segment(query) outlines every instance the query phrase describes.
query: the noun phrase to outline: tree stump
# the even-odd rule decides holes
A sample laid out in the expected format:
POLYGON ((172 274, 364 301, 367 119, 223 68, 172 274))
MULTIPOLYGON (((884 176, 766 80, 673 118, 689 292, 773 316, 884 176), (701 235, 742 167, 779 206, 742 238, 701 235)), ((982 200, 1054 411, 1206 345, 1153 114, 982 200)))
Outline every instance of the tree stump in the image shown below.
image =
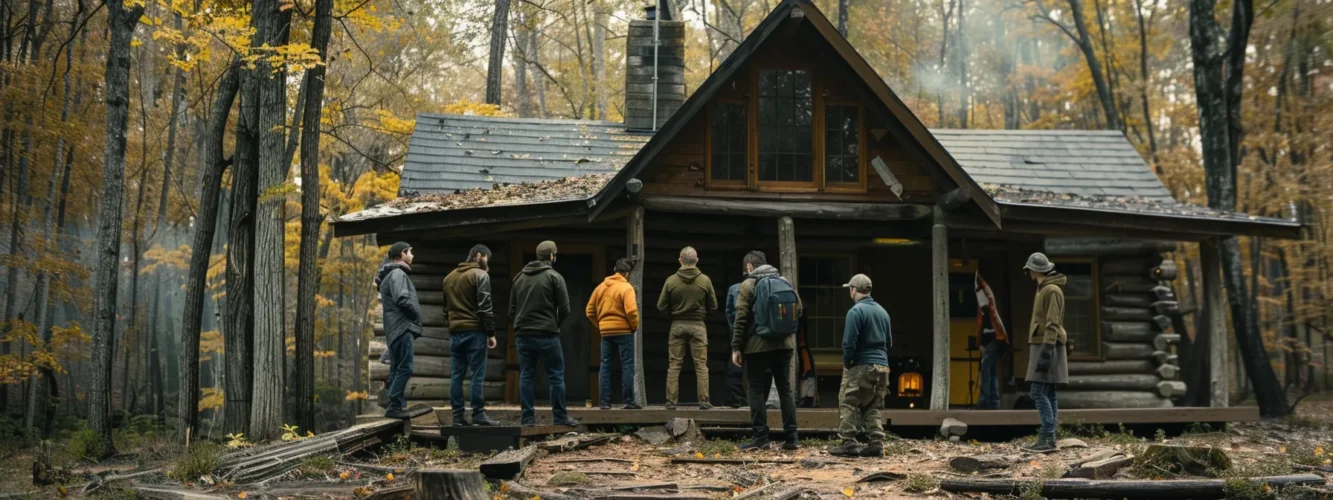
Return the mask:
POLYGON ((1211 447, 1193 447, 1155 444, 1149 446, 1139 459, 1144 463, 1159 467, 1170 472, 1206 476, 1215 476, 1217 472, 1229 469, 1232 463, 1223 450, 1211 447))
POLYGON ((478 471, 462 470, 424 469, 417 472, 417 495, 422 500, 488 500, 482 475, 478 471))

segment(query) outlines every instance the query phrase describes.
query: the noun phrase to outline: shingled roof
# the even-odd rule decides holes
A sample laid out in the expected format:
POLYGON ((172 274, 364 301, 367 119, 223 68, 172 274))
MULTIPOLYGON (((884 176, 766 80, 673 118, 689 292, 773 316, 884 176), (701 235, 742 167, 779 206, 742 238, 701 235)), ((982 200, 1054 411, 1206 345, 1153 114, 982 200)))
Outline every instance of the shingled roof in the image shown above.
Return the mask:
POLYGON ((996 189, 988 185, 1012 187, 1082 197, 1121 197, 1156 202, 1173 202, 1171 194, 1122 133, 1115 131, 1077 130, 981 130, 931 129, 932 134, 975 180, 994 193, 996 189))
POLYGON ((637 153, 649 136, 628 133, 622 124, 594 121, 470 116, 421 113, 417 117, 400 183, 400 196, 415 194, 447 194, 470 189, 489 189, 499 185, 533 182, 587 174, 615 172, 637 153))

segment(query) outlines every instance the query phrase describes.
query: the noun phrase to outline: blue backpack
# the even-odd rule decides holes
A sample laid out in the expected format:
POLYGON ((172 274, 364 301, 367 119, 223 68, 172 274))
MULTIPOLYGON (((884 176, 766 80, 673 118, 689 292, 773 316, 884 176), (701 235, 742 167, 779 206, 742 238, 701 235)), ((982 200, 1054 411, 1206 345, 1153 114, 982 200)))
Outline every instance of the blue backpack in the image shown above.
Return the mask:
POLYGON ((767 339, 781 339, 796 334, 799 326, 797 317, 799 300, 796 292, 786 279, 776 276, 771 276, 757 280, 754 291, 753 305, 754 331, 757 336, 767 339))

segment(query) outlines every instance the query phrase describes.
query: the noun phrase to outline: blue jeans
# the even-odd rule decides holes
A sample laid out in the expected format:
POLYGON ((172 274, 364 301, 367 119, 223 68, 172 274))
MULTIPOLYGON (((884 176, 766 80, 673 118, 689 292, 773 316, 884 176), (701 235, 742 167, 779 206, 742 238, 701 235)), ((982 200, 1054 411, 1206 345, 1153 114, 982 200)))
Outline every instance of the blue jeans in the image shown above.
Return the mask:
POLYGON ((483 382, 486 377, 487 344, 488 338, 484 332, 450 332, 451 347, 451 376, 450 401, 455 422, 462 421, 465 413, 465 406, 463 384, 468 372, 472 373, 470 391, 474 417, 485 413, 485 402, 483 392, 483 382))
POLYGON ((561 343, 558 336, 536 335, 523 335, 516 338, 516 343, 520 368, 519 395, 521 410, 521 423, 526 425, 535 424, 534 401, 534 378, 537 364, 540 360, 545 365, 549 388, 549 393, 555 422, 560 423, 568 420, 565 402, 564 361, 561 343))
POLYGON ((978 409, 999 409, 1000 404, 997 365, 999 358, 1003 355, 1006 345, 1005 343, 997 340, 993 340, 982 348, 980 367, 980 395, 978 409))
POLYGON ((1056 435, 1058 416, 1058 405, 1055 384, 1039 382, 1032 382, 1030 393, 1040 417, 1039 439, 1054 443, 1056 435))
POLYGON ((627 404, 636 403, 634 393, 635 383, 634 334, 630 334, 606 336, 601 337, 601 362, 599 375, 600 389, 600 402, 602 406, 610 406, 612 401, 611 392, 611 380, 612 366, 616 358, 614 353, 618 353, 622 382, 622 403, 627 404))
POLYGON ((389 401, 386 408, 386 412, 400 411, 404 409, 406 405, 404 392, 408 381, 412 374, 414 353, 412 333, 404 333, 394 340, 389 346, 391 362, 390 374, 386 384, 389 401))

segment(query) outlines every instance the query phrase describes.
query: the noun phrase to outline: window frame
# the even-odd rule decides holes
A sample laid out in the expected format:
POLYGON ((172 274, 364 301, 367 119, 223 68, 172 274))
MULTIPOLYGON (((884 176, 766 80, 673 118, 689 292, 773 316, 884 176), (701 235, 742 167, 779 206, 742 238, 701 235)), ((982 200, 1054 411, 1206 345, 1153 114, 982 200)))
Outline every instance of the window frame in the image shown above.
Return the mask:
MULTIPOLYGON (((1092 281, 1091 286, 1092 294, 1089 298, 1092 308, 1092 330, 1094 337, 1093 342, 1095 353, 1091 354, 1085 353, 1070 353, 1069 357, 1070 361, 1102 361, 1106 360, 1106 354, 1102 349, 1103 334, 1101 326, 1100 314, 1101 306, 1100 267, 1098 258, 1092 257, 1079 257, 1061 259, 1061 264, 1089 264, 1092 281)), ((1065 293, 1066 312, 1068 308, 1070 296, 1065 293)), ((1060 271, 1058 264, 1056 271, 1060 271)))
POLYGON ((804 64, 764 64, 751 67, 749 91, 750 109, 755 111, 748 117, 750 148, 751 155, 747 162, 751 165, 750 183, 756 190, 775 192, 805 192, 818 190, 820 181, 819 157, 823 154, 818 148, 819 136, 822 131, 820 120, 822 110, 820 82, 812 65, 804 64), (810 126, 811 181, 764 181, 759 179, 759 139, 760 131, 758 122, 759 94, 759 73, 766 70, 787 71, 804 71, 810 75, 811 89, 811 110, 812 114, 810 126))
MULTIPOLYGON (((812 296, 800 295, 804 305, 804 314, 807 324, 811 324, 815 319, 812 306, 818 307, 818 289, 845 290, 841 284, 827 285, 804 285, 798 278, 797 289, 799 295, 802 288, 815 289, 817 293, 812 296)), ((848 264, 848 272, 853 273, 857 272, 858 255, 853 255, 825 252, 800 254, 797 259, 818 259, 846 260, 848 264)), ((805 333, 807 344, 812 353, 841 353, 841 332, 837 332, 839 341, 835 347, 818 347, 808 328, 805 333)), ((821 315, 820 318, 845 319, 846 313, 845 308, 839 315, 821 315)), ((843 297, 847 293, 843 291, 843 297)))
POLYGON ((751 179, 755 174, 751 137, 753 128, 751 119, 753 115, 752 106, 748 99, 740 98, 715 98, 707 107, 705 121, 706 125, 705 136, 705 186, 710 189, 745 189, 751 184, 751 179), (719 104, 740 104, 745 107, 747 132, 744 139, 745 159, 745 175, 743 179, 737 180, 728 179, 724 180, 714 179, 712 174, 713 164, 713 113, 719 104))
POLYGON ((819 106, 818 127, 822 133, 818 135, 816 149, 820 153, 816 162, 817 168, 817 179, 823 192, 850 192, 854 193, 865 192, 868 184, 867 171, 868 142, 865 137, 868 131, 865 120, 865 109, 857 102, 852 100, 835 98, 823 98, 819 106), (857 138, 858 142, 857 153, 857 160, 858 182, 852 183, 842 182, 828 183, 826 172, 827 151, 825 141, 827 134, 827 126, 825 120, 828 105, 852 107, 857 111, 857 138))

